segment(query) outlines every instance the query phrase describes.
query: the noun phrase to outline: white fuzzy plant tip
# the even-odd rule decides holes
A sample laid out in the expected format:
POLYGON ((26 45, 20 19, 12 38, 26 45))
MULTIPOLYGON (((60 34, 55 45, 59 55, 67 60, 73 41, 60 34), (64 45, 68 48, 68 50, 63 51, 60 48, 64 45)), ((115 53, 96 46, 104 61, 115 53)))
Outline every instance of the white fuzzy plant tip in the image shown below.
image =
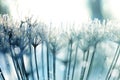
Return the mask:
POLYGON ((73 23, 62 23, 58 25, 54 25, 54 23, 50 23, 49 25, 44 24, 46 23, 41 22, 33 17, 27 17, 23 20, 16 21, 10 16, 6 14, 4 15, 0 15, 0 69, 0 80, 99 80, 97 79, 104 80, 120 80, 120 67, 119 63, 120 59, 120 26, 120 21, 110 20, 105 20, 101 21, 97 19, 91 20, 87 20, 86 22, 77 24, 73 23))

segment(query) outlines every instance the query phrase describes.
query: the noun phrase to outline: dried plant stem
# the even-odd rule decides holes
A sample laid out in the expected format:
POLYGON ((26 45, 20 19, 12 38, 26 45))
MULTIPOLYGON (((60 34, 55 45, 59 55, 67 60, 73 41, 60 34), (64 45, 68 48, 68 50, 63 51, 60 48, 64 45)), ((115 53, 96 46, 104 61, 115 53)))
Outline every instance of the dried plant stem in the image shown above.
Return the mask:
POLYGON ((72 45, 73 43, 71 39, 69 44, 70 46, 70 47, 69 60, 68 66, 67 79, 68 80, 70 79, 70 70, 71 66, 70 68, 71 64, 72 51, 72 45))
POLYGON ((37 79, 39 80, 39 74, 38 70, 37 59, 36 50, 36 46, 34 46, 34 52, 35 62, 37 75, 37 79))
POLYGON ((66 80, 66 76, 67 70, 67 63, 68 61, 67 60, 63 62, 65 66, 64 75, 63 80, 66 80))
POLYGON ((48 80, 50 80, 49 67, 49 46, 47 42, 46 41, 47 49, 47 74, 48 80))
POLYGON ((94 50, 92 54, 89 66, 88 72, 86 78, 86 80, 88 80, 90 75, 91 69, 92 71, 92 66, 94 58, 95 52, 96 52, 97 42, 94 47, 94 50))
POLYGON ((72 76, 71 80, 75 79, 74 78, 74 76, 75 68, 77 60, 78 48, 78 44, 76 47, 75 54, 75 58, 73 66, 72 76))
POLYGON ((86 62, 88 62, 89 53, 89 49, 86 54, 86 52, 83 53, 83 62, 85 62, 84 66, 82 66, 80 77, 80 80, 83 80, 84 78, 85 73, 86 69, 86 62), (86 56, 85 57, 85 55, 86 55, 86 56))
POLYGON ((42 65, 42 72, 43 80, 45 80, 45 76, 44 69, 44 58, 43 47, 44 45, 42 40, 41 49, 42 47, 41 51, 41 55, 42 65))
POLYGON ((80 75, 80 80, 83 80, 84 72, 85 68, 84 64, 85 58, 85 53, 83 53, 83 57, 82 61, 83 61, 82 67, 80 75))
POLYGON ((68 44, 67 53, 67 59, 64 63, 65 65, 64 76, 64 80, 68 79, 67 78, 68 65, 69 61, 69 45, 71 44, 68 44))
POLYGON ((34 80, 33 70, 32 59, 32 55, 31 42, 31 25, 29 23, 28 27, 29 25, 29 30, 28 34, 29 44, 30 54, 29 58, 30 62, 31 73, 32 77, 31 75, 32 79, 33 80, 34 80))
POLYGON ((22 80, 23 80, 23 76, 22 71, 20 66, 22 66, 18 63, 20 62, 16 59, 16 65, 17 67, 22 80))
POLYGON ((23 75, 26 77, 23 77, 27 80, 28 80, 27 72, 26 72, 24 60, 22 55, 21 62, 23 75))
POLYGON ((31 43, 29 38, 29 44, 30 54, 29 58, 30 62, 31 73, 32 77, 31 75, 32 79, 33 80, 34 80, 33 69, 32 60, 32 56, 31 43))
POLYGON ((10 51, 12 58, 13 64, 15 69, 16 75, 17 73, 18 80, 20 80, 19 71, 18 73, 17 66, 13 57, 14 55, 13 56, 12 46, 10 44, 10 51))
POLYGON ((105 80, 110 80, 111 75, 112 73, 113 68, 114 69, 118 59, 120 54, 119 55, 120 51, 119 48, 120 46, 118 45, 113 59, 109 69, 107 74, 105 80), (119 53, 118 51, 119 49, 119 53))
POLYGON ((32 59, 32 55, 30 50, 30 56, 29 60, 30 58, 30 62, 31 74, 32 80, 34 80, 33 70, 32 59))
POLYGON ((56 58, 57 57, 53 56, 53 74, 54 80, 56 80, 56 58))
MULTIPOLYGON (((27 78, 27 74, 25 68, 25 64, 23 58, 23 54, 21 58, 17 58, 16 61, 17 66, 19 70, 22 80, 23 80, 27 79, 28 80, 27 78)), ((22 54, 22 52, 19 53, 22 54)), ((17 55, 15 54, 14 54, 15 56, 17 55)), ((14 53, 15 53, 15 52, 14 51, 14 53)))
POLYGON ((56 80, 56 50, 54 45, 53 52, 53 77, 54 79, 52 80, 56 80))
POLYGON ((15 61, 20 74, 22 80, 24 80, 25 76, 24 78, 24 73, 25 73, 23 69, 22 71, 23 66, 21 60, 22 56, 21 58, 18 58, 17 55, 16 55, 14 49, 13 52, 14 54, 12 55, 16 56, 16 59, 15 57, 16 61, 15 61))

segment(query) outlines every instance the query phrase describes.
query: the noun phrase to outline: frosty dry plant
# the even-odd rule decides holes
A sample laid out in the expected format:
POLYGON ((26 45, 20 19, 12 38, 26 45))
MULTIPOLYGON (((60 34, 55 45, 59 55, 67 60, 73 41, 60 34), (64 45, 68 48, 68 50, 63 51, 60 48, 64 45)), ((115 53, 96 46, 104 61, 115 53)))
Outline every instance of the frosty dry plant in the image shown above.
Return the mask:
POLYGON ((111 21, 111 20, 100 22, 100 21, 96 19, 92 21, 92 20, 87 21, 87 22, 76 27, 75 25, 58 27, 48 26, 42 23, 35 21, 32 22, 32 18, 27 18, 27 19, 23 21, 17 22, 13 20, 7 15, 1 15, 0 18, 0 63, 1 61, 0 68, 0 80, 99 80, 97 79, 104 80, 119 80, 120 78, 120 67, 119 62, 120 46, 119 48, 120 40, 120 23, 116 21, 111 21), (106 51, 101 47, 104 42, 104 48, 106 48, 107 43, 111 44, 111 45, 116 47, 113 47, 109 53, 109 49, 108 47, 106 51), (112 55, 112 59, 110 56, 108 55, 112 55), (98 69, 98 66, 102 66, 100 67, 98 69), (101 70, 99 72, 99 69, 103 69, 101 70))

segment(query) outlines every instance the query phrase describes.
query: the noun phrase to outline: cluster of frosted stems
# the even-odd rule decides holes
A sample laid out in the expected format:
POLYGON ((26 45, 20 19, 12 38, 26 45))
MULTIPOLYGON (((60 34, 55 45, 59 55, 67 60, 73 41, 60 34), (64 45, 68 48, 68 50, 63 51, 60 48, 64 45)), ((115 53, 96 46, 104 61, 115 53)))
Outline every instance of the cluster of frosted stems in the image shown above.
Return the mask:
POLYGON ((19 21, 15 21, 10 17, 7 15, 0 15, 0 80, 119 80, 120 78, 120 69, 119 58, 120 50, 119 46, 120 40, 120 21, 104 20, 101 23, 98 19, 93 20, 89 20, 84 23, 77 25, 76 24, 70 25, 62 25, 62 22, 60 27, 55 27, 51 25, 53 24, 47 25, 43 23, 39 22, 36 20, 32 20, 32 18, 27 18, 24 20, 19 21))

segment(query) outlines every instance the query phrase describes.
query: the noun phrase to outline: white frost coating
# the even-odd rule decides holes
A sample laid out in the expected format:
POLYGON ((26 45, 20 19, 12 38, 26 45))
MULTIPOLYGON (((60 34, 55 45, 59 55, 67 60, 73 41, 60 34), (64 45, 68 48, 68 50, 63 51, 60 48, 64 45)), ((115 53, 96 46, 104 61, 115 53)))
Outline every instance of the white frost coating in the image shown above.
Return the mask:
MULTIPOLYGON (((27 18, 26 21, 20 22, 22 23, 16 23, 20 25, 13 24, 9 25, 8 23, 14 23, 14 19, 9 20, 10 17, 7 15, 1 15, 0 20, 1 21, 0 26, 0 41, 1 39, 0 46, 1 55, 6 56, 3 54, 7 54, 9 56, 10 60, 11 67, 9 68, 14 71, 14 75, 15 73, 14 65, 13 64, 11 55, 8 53, 13 53, 11 52, 5 52, 9 47, 10 44, 12 44, 12 50, 16 52, 18 56, 14 59, 20 59, 24 54, 25 66, 26 70, 30 70, 28 65, 29 60, 28 55, 29 57, 29 43, 32 47, 32 52, 31 50, 32 55, 33 69, 35 70, 34 73, 36 76, 36 70, 34 58, 34 54, 33 43, 38 44, 37 49, 36 56, 37 54, 39 76, 42 76, 41 61, 42 63, 41 58, 42 44, 44 45, 44 50, 43 49, 44 57, 44 63, 45 77, 47 80, 47 70, 46 72, 47 65, 47 61, 46 57, 47 49, 49 50, 50 70, 50 75, 53 75, 53 55, 57 56, 56 57, 56 74, 57 80, 62 79, 67 62, 68 62, 70 63, 69 60, 67 61, 68 54, 72 52, 71 58, 71 65, 70 69, 72 70, 72 69, 74 65, 74 61, 76 58, 76 65, 75 70, 80 70, 76 72, 84 71, 82 70, 79 69, 81 66, 86 67, 88 71, 85 71, 86 76, 87 76, 87 72, 89 72, 89 68, 93 67, 93 69, 90 73, 90 79, 92 78, 95 73, 98 76, 95 76, 95 80, 100 76, 104 76, 102 79, 106 76, 107 71, 108 71, 112 61, 115 54, 116 46, 120 44, 120 25, 119 21, 115 21, 109 20, 104 22, 100 22, 100 21, 96 19, 92 21, 93 20, 90 20, 80 24, 79 26, 75 24, 66 25, 62 24, 62 29, 56 27, 52 25, 48 26, 46 24, 39 22, 35 21, 35 23, 31 22, 32 18, 31 19, 27 18), (83 60, 83 55, 85 54, 86 58, 88 54, 88 50, 90 50, 89 52, 88 61, 83 60), (78 54, 75 58, 76 50, 78 47, 78 54), (93 64, 91 67, 90 64, 92 59, 93 59, 93 64), (92 58, 92 56, 95 49, 95 56, 92 58), (22 50, 23 48, 23 53, 19 54, 22 50), (44 41, 44 44, 42 43, 40 42, 44 41), (31 37, 30 39, 30 35, 31 33, 31 37), (22 25, 20 24, 23 23, 22 25), (30 40, 31 42, 28 41, 30 40), (95 48, 96 45, 96 50, 95 48), (54 52, 55 49, 55 54, 54 52)), ((112 73, 113 77, 118 77, 114 75, 120 74, 116 71, 117 70, 112 69, 113 71, 112 73)), ((3 56, 0 60, 2 64, 6 65, 3 56)), ((118 63, 114 66, 115 69, 119 67, 118 63)), ((13 78, 15 77, 16 79, 16 75, 12 76, 13 78)), ((1 65, 3 69, 4 68, 6 68, 1 65)), ((4 75, 6 72, 8 71, 4 71, 4 75)), ((70 71, 70 74, 72 74, 72 71, 70 71)), ((75 74, 80 75, 75 72, 75 74)), ((11 75, 7 75, 7 76, 11 76, 11 75)), ((120 59, 116 60, 119 62, 118 60, 120 59)), ((4 77, 7 78, 6 76, 4 77)))

